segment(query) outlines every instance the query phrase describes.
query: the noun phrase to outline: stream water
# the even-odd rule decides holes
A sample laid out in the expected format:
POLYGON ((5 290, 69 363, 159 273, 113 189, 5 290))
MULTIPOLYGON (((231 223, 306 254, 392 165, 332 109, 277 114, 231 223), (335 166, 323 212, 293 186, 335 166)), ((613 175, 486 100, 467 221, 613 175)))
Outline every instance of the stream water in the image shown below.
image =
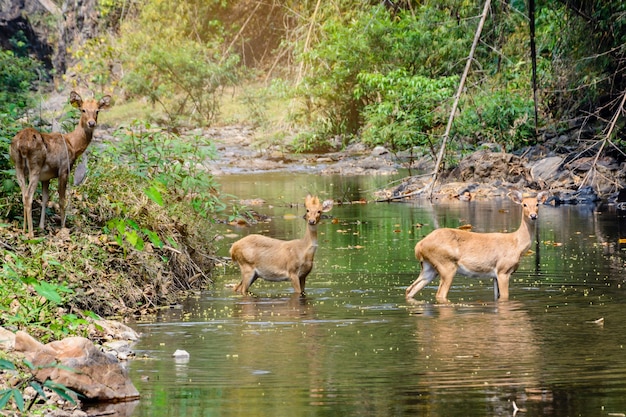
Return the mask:
MULTIPOLYGON (((507 199, 485 202, 427 203, 377 203, 336 205, 319 226, 319 246, 304 298, 294 295, 289 282, 271 283, 261 280, 254 283, 251 296, 234 295, 233 287, 239 280, 238 268, 226 264, 212 286, 150 320, 132 325, 143 335, 135 350, 138 358, 130 363, 130 375, 141 394, 132 416, 394 416, 417 415, 442 416, 622 416, 626 414, 626 284, 626 220, 609 210, 588 206, 540 207, 537 242, 511 279, 509 302, 494 302, 491 280, 457 276, 448 295, 451 305, 434 303, 438 279, 408 302, 403 293, 420 271, 412 251, 416 242, 436 227, 455 227, 470 223, 476 231, 513 231, 520 223, 520 208, 507 199), (189 360, 177 360, 171 356, 177 348, 190 352, 189 360)), ((371 197, 371 191, 392 180, 388 177, 331 177, 300 174, 269 173, 249 175, 231 175, 219 178, 225 192, 247 199, 262 198, 267 204, 253 208, 272 219, 247 229, 218 224, 217 231, 227 237, 218 242, 219 255, 227 256, 231 243, 249 233, 260 233, 283 239, 299 238, 304 234, 303 208, 289 204, 302 202, 307 192, 345 202, 371 197)))

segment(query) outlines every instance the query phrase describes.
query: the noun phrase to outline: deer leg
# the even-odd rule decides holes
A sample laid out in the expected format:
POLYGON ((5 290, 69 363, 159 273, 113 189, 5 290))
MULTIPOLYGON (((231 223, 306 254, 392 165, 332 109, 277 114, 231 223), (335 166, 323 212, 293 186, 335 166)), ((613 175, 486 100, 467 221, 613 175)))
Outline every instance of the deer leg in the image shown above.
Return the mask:
POLYGON ((305 275, 301 277, 297 275, 293 274, 290 278, 293 287, 296 294, 300 294, 300 295, 304 294, 304 288, 306 277, 305 275))
POLYGON ((67 173, 66 173, 59 176, 58 183, 58 188, 59 200, 61 220, 61 228, 65 228, 66 214, 65 215, 66 208, 66 190, 68 178, 67 173))
POLYGON ((240 292, 242 295, 246 295, 250 286, 251 286, 258 277, 256 270, 252 267, 248 265, 240 265, 241 273, 242 278, 240 282, 235 288, 235 292, 240 292))
POLYGON ((452 264, 449 266, 439 266, 438 269, 440 277, 440 284, 436 296, 437 301, 443 303, 447 302, 447 295, 451 286, 453 280, 456 273, 457 269, 456 265, 452 264))
POLYGON ((46 210, 49 199, 49 181, 42 181, 42 192, 41 213, 39 227, 40 229, 44 230, 45 228, 45 222, 46 210))
POLYGON ((33 172, 32 169, 29 173, 29 181, 25 191, 23 194, 23 200, 24 210, 25 222, 28 226, 28 236, 33 238, 33 230, 32 207, 33 201, 36 190, 39 180, 39 172, 33 172))
POLYGON ((305 293, 305 285, 308 274, 305 275, 300 277, 299 276, 300 290, 301 290, 300 295, 304 295, 305 293))
POLYGON ((418 292, 431 282, 438 274, 436 269, 427 261, 423 261, 421 264, 421 271, 418 277, 406 290, 406 298, 412 298, 418 292))
POLYGON ((493 279, 494 298, 494 300, 496 300, 497 301, 500 296, 499 290, 498 279, 499 278, 495 277, 493 279))
POLYGON ((500 273, 498 276, 497 281, 497 285, 499 293, 499 300, 500 300, 504 301, 509 299, 509 284, 510 274, 500 273))
POLYGON ((28 217, 26 213, 28 209, 26 206, 26 202, 27 200, 26 195, 28 187, 26 183, 25 172, 25 167, 21 158, 18 154, 15 161, 16 173, 17 181, 22 193, 23 213, 23 231, 26 232, 27 226, 27 221, 28 217))

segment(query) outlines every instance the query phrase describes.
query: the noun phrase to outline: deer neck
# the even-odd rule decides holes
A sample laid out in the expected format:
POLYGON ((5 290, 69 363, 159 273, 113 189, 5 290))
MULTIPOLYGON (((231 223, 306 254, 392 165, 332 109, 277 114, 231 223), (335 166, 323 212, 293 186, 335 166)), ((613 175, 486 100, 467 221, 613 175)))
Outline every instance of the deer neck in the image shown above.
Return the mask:
POLYGON ((317 225, 312 225, 307 223, 307 228, 304 237, 300 240, 305 247, 308 255, 313 256, 316 250, 318 245, 317 240, 317 225))
POLYGON ((74 162, 87 148, 92 140, 93 136, 94 129, 85 128, 79 123, 73 132, 64 135, 71 161, 74 162))
POLYGON ((518 247, 522 253, 528 250, 531 246, 534 235, 537 220, 533 220, 526 216, 523 216, 520 226, 517 231, 513 232, 515 236, 518 247))

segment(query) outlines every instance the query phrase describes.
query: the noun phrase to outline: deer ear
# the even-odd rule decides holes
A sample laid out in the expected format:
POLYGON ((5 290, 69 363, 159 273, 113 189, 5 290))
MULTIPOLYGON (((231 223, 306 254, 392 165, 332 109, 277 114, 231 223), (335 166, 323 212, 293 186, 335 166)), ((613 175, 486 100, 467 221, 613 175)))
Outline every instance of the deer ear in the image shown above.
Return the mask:
POLYGON ((331 210, 333 206, 333 200, 325 200, 322 205, 322 210, 323 212, 327 212, 331 210))
POLYGON ((509 198, 515 202, 515 203, 520 204, 522 203, 523 197, 522 193, 518 190, 511 190, 508 194, 509 198))
POLYGON ((98 104, 99 108, 99 109, 108 108, 111 104, 111 96, 109 95, 104 95, 100 100, 98 104))
POLYGON ((541 191, 537 196, 537 201, 541 204, 545 203, 549 196, 549 192, 547 191, 541 191))
POLYGON ((70 94, 70 104, 74 107, 79 108, 82 106, 82 102, 83 102, 81 97, 77 92, 73 91, 70 94))

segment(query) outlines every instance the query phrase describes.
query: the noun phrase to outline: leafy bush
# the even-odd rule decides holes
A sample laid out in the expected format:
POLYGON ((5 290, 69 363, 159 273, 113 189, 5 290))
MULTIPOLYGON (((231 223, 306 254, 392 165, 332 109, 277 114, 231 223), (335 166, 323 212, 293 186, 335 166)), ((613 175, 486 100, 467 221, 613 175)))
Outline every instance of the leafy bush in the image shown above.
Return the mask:
POLYGON ((133 121, 129 127, 122 126, 115 131, 114 136, 119 139, 118 145, 106 148, 105 153, 117 164, 124 164, 134 173, 146 178, 151 184, 145 191, 147 196, 158 204, 163 205, 163 193, 166 193, 173 202, 190 202, 192 207, 204 218, 208 218, 224 210, 225 206, 219 196, 218 190, 219 186, 205 164, 215 157, 215 149, 211 141, 200 135, 191 135, 184 138, 173 132, 158 128, 153 128, 149 122, 133 121))
POLYGON ((41 67, 38 62, 30 58, 17 56, 12 51, 0 50, 0 86, 0 114, 15 116, 21 116, 22 113, 31 106, 32 102, 31 98, 29 94, 32 84, 38 79, 38 71, 41 67))
POLYGON ((147 2, 141 9, 139 16, 124 23, 118 44, 120 61, 125 73, 122 84, 130 95, 148 98, 152 104, 159 104, 167 115, 169 126, 181 125, 185 121, 207 125, 213 123, 219 112, 218 98, 225 86, 234 84, 242 75, 239 56, 224 51, 221 23, 215 20, 211 11, 223 9, 221 2, 206 2, 147 2), (168 22, 162 21, 165 15, 168 22))
POLYGON ((448 107, 446 105, 453 93, 458 80, 456 76, 433 78, 417 75, 409 75, 403 70, 396 70, 385 75, 377 73, 361 73, 358 77, 359 84, 355 91, 357 98, 367 103, 363 111, 364 123, 362 134, 362 141, 371 145, 382 145, 388 147, 393 151, 402 151, 416 146, 427 147, 434 156, 436 152, 436 145, 432 139, 434 133, 441 133, 435 130, 445 123, 448 107))
POLYGON ((0 294, 0 316, 5 327, 12 329, 21 329, 27 326, 44 341, 57 340, 70 334, 86 334, 87 322, 83 319, 90 313, 80 313, 81 317, 73 313, 67 313, 62 308, 74 295, 73 284, 52 281, 48 277, 61 275, 68 269, 58 261, 53 251, 40 248, 33 247, 28 256, 10 251, 3 256, 4 262, 0 271, 3 283, 0 294))
POLYGON ((527 145, 535 140, 534 123, 534 105, 532 99, 523 97, 520 93, 501 90, 474 96, 470 104, 464 107, 463 111, 455 120, 453 133, 474 145, 484 142, 491 142, 500 144, 504 150, 509 151, 527 145))
MULTIPOLYGON (((382 142, 404 147, 413 141, 408 138, 416 128, 430 130, 434 128, 424 117, 424 109, 436 107, 448 91, 456 65, 468 51, 468 24, 450 18, 450 10, 446 6, 436 7, 420 6, 417 11, 401 10, 396 13, 382 6, 349 8, 345 14, 328 11, 317 42, 310 50, 302 51, 301 58, 308 69, 300 91, 305 100, 301 120, 312 125, 314 134, 307 137, 327 138, 337 135, 349 137, 358 134, 363 127, 369 142, 376 141, 374 135, 383 134, 382 142), (422 106, 417 98, 410 95, 420 92, 425 93, 427 88, 431 88, 424 98, 427 102, 422 106), (434 90, 435 85, 440 85, 445 89, 438 95, 434 90), (393 100, 402 100, 394 111, 393 100), (413 115, 407 114, 414 109, 421 114, 413 115), (408 87, 412 92, 405 93, 401 90, 408 87), (384 88, 379 93, 376 86, 384 88), (395 121, 394 112, 399 116, 395 121)), ((460 9, 462 14, 471 13, 473 8, 460 9)), ((423 136, 417 142, 427 142, 423 136)), ((436 115, 430 122, 437 123, 436 115)))

